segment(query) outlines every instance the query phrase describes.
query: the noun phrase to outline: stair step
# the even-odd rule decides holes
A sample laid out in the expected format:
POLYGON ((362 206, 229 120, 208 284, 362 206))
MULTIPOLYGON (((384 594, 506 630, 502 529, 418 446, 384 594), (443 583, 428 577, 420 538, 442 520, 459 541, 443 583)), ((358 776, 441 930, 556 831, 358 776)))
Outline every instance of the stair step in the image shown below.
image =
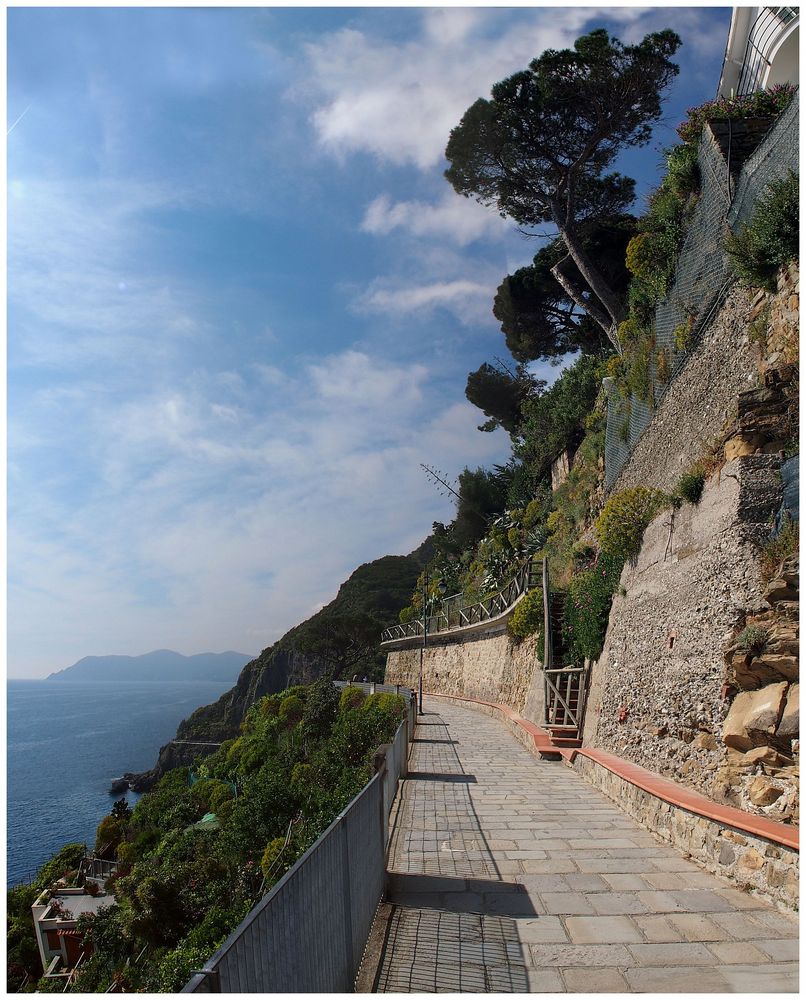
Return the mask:
POLYGON ((552 736, 552 743, 558 747, 567 748, 580 748, 582 745, 582 740, 576 736, 575 738, 569 737, 556 737, 552 736))

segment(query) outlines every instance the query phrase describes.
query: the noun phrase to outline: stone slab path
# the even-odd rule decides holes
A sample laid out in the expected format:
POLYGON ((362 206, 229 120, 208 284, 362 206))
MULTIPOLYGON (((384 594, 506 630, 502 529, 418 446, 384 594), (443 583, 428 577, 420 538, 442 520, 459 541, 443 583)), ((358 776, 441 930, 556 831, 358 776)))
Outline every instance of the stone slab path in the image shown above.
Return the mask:
POLYGON ((375 966, 374 992, 580 992, 770 993, 798 991, 798 920, 708 874, 652 835, 563 763, 538 760, 520 745, 500 722, 475 711, 429 699, 415 734, 408 778, 400 788, 390 848, 388 904, 379 911, 372 939, 377 943, 367 959, 375 966))

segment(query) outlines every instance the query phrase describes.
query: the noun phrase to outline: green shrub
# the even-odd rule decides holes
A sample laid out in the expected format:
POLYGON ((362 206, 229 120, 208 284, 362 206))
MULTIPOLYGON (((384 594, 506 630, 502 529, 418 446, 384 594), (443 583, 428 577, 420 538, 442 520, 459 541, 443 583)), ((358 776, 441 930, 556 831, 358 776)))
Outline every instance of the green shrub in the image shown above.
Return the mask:
POLYGON ((673 333, 674 344, 677 351, 687 351, 691 348, 693 341, 693 326, 688 322, 682 322, 675 327, 673 333))
POLYGON ((701 465, 696 465, 680 477, 674 491, 674 495, 691 504, 696 505, 701 499, 705 483, 705 473, 701 465))
POLYGON ((285 837, 278 837, 271 840, 267 845, 261 857, 261 870, 265 878, 269 879, 274 872, 276 872, 275 866, 283 851, 285 843, 285 837))
POLYGON ((770 184, 767 192, 757 203, 751 221, 735 234, 727 234, 725 246, 732 269, 742 284, 774 291, 776 276, 780 268, 799 255, 799 177, 790 171, 787 177, 770 184))
POLYGON ((746 650, 753 655, 759 655, 764 649, 769 638, 769 634, 767 630, 758 626, 748 626, 737 636, 736 641, 737 646, 746 650))
POLYGON ((513 612, 508 621, 508 631, 511 637, 520 641, 534 634, 539 634, 541 643, 543 634, 544 622, 543 596, 542 589, 531 589, 522 599, 513 612))
POLYGON ((600 555, 595 564, 588 569, 573 576, 568 587, 565 604, 565 620, 564 637, 568 662, 580 665, 585 658, 595 660, 600 655, 604 642, 613 595, 618 585, 624 560, 617 556, 600 555))
POLYGON ((360 706, 366 698, 365 692, 360 688, 353 686, 346 686, 342 691, 339 701, 339 711, 343 712, 360 706))
POLYGON ((791 84, 782 84, 767 90, 760 90, 744 96, 717 99, 687 110, 688 119, 678 127, 677 132, 685 144, 697 144, 707 121, 758 117, 774 117, 780 114, 790 103, 797 87, 791 84))
POLYGON ((283 698, 278 715, 282 725, 287 728, 292 728, 300 722, 303 717, 305 709, 305 705, 300 697, 296 695, 291 695, 283 698))
POLYGON ((366 698, 362 707, 364 711, 376 711, 393 723, 402 721, 406 713, 406 703, 404 697, 388 692, 376 692, 366 698))
POLYGON ((761 578, 766 582, 772 579, 782 561, 799 549, 799 536, 798 525, 788 517, 780 533, 763 547, 761 559, 761 578))
POLYGON ((328 678, 322 678, 311 686, 306 702, 302 719, 303 727, 306 737, 318 740, 324 739, 329 735, 338 713, 340 699, 338 689, 328 678))
POLYGON ((101 820, 96 830, 95 854, 99 856, 114 856, 115 852, 123 837, 125 827, 121 821, 112 816, 108 815, 101 820))
POLYGON ((662 348, 656 354, 655 360, 656 366, 656 374, 658 382, 664 385, 669 382, 671 375, 671 365, 669 353, 666 349, 662 348))
POLYGON ((414 607, 410 605, 400 610, 399 615, 399 624, 406 624, 416 619, 420 616, 418 610, 414 607))
POLYGON ((640 550, 645 529, 654 517, 670 503, 670 497, 661 491, 644 487, 634 487, 615 494, 609 498, 595 524, 595 528, 603 553, 624 560, 634 558, 640 550))

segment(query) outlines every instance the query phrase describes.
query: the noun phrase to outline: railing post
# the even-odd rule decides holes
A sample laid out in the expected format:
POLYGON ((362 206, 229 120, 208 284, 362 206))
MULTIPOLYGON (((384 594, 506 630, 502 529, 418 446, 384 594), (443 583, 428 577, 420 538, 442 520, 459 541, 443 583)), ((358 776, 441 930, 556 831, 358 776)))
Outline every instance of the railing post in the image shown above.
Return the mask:
POLYGON ((220 974, 217 969, 202 969, 200 970, 191 970, 191 977, 195 975, 200 975, 206 977, 209 981, 210 988, 209 992, 221 993, 220 974))
MULTIPOLYGON (((352 980, 356 970, 353 969, 352 910, 349 846, 349 839, 345 819, 342 815, 340 822, 340 828, 342 832, 342 876, 343 886, 342 897, 344 905, 344 919, 343 923, 345 938, 346 965, 348 972, 348 980, 352 980)), ((381 792, 381 803, 384 797, 381 792)))

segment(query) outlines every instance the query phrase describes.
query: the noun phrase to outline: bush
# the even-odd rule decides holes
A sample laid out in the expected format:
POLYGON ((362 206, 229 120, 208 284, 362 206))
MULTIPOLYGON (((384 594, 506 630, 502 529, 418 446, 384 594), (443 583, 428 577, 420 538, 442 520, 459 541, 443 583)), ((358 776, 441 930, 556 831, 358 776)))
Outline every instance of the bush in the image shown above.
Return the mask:
POLYGON ((406 624, 419 617, 419 612, 414 606, 406 606, 399 613, 399 624, 406 624))
POLYGON ((285 841, 285 837, 278 837, 271 840, 267 845, 263 853, 260 864, 262 873, 267 880, 271 877, 272 871, 277 862, 280 857, 284 847, 285 841))
POLYGON ((758 626, 748 626, 737 636, 736 643, 737 646, 746 650, 753 655, 758 655, 763 651, 769 638, 769 634, 767 630, 758 626))
POLYGON ((799 538, 798 525, 787 516, 784 526, 778 535, 763 547, 761 559, 761 576, 766 583, 773 578, 783 560, 799 550, 799 538))
POLYGON ((544 622, 543 595, 541 588, 529 590, 513 612, 508 622, 508 633, 515 639, 519 641, 524 639, 531 635, 539 633, 542 641, 544 622))
POLYGON ((594 661, 600 655, 604 642, 613 595, 618 585, 624 560, 617 556, 600 555, 595 564, 591 568, 573 576, 568 587, 565 605, 565 622, 564 637, 568 661, 578 665, 586 658, 594 661))
POLYGON ((781 267, 798 257, 799 247, 799 177, 790 171, 788 177, 771 183, 766 194, 757 203, 751 221, 735 234, 728 234, 725 245, 732 268, 741 283, 745 285, 775 290, 776 275, 781 267))
POLYGON ((97 828, 95 846, 94 851, 96 855, 110 857, 114 856, 117 848, 123 838, 124 832, 124 824, 113 816, 109 815, 102 819, 97 828))
POLYGON ((641 487, 635 487, 617 493, 609 498, 595 524, 595 528, 603 554, 627 560, 636 557, 640 549, 645 529, 656 515, 670 503, 670 497, 660 490, 641 487))
POLYGON ((656 361, 656 374, 658 382, 664 385, 669 382, 671 375, 671 366, 669 354, 667 350, 662 348, 656 354, 655 363, 656 361))
POLYGON ((339 711, 343 712, 360 706, 367 696, 362 689, 354 686, 346 686, 342 691, 339 702, 339 711))
POLYGON ((305 706, 302 718, 303 728, 306 736, 319 741, 328 737, 337 716, 339 707, 339 692, 335 685, 327 678, 323 678, 312 685, 305 706))
POLYGON ((296 695, 290 695, 282 700, 278 714, 282 725, 286 728, 292 728, 300 722, 304 714, 305 706, 301 698, 296 695))
POLYGON ((761 90, 745 96, 718 99, 687 110, 688 119, 678 127, 677 132, 685 144, 697 144, 706 123, 713 120, 738 119, 756 117, 775 117, 788 107, 797 88, 790 83, 772 87, 769 91, 761 90))
POLYGON ((698 504, 702 496, 705 483, 705 472, 701 465, 696 465, 691 469, 680 477, 674 491, 674 495, 691 504, 698 504))

